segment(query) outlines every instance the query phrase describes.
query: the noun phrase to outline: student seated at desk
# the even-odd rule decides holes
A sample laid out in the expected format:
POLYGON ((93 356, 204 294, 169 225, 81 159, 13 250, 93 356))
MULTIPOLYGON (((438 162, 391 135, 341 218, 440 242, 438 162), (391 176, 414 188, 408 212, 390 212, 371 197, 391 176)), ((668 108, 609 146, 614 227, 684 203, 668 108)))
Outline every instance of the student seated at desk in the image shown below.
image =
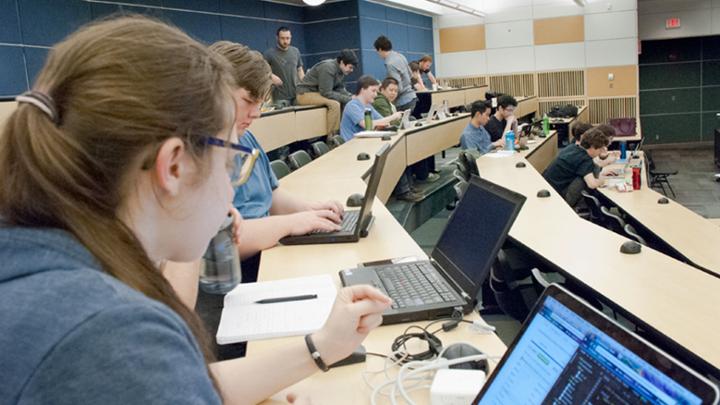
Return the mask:
POLYGON ((610 142, 608 136, 600 130, 594 128, 584 133, 579 144, 574 143, 564 147, 542 175, 550 184, 571 206, 575 206, 580 198, 583 187, 572 187, 574 182, 590 189, 595 189, 604 185, 604 180, 595 177, 593 159, 601 154, 610 142))
POLYGON ((346 141, 352 140, 356 133, 366 130, 380 129, 388 126, 391 122, 401 118, 402 113, 396 112, 386 117, 379 114, 372 105, 378 92, 379 84, 375 78, 369 75, 364 75, 358 79, 356 92, 352 99, 346 106, 343 112, 340 128, 341 137, 346 141), (364 116, 367 109, 371 110, 372 128, 366 128, 364 116))
MULTIPOLYGON (((373 106, 381 116, 385 117, 390 116, 398 112, 394 104, 393 104, 397 97, 398 91, 398 84, 397 80, 391 77, 387 77, 381 84, 379 92, 373 102, 373 106)), ((393 192, 393 196, 399 200, 414 202, 420 201, 423 197, 414 190, 412 186, 413 179, 411 168, 406 168, 393 192)), ((400 120, 395 120, 389 124, 400 126, 400 120)))
POLYGON ((13 174, 0 183, 0 258, 4 266, 0 278, 0 301, 3 311, 0 353, 0 398, 5 402, 25 404, 191 404, 256 403, 318 371, 323 362, 328 365, 349 355, 380 322, 391 302, 377 290, 365 285, 341 289, 325 325, 309 336, 322 362, 315 359, 301 337, 271 352, 253 358, 216 362, 208 348, 209 339, 197 316, 181 302, 157 266, 165 260, 197 261, 226 217, 233 192, 232 182, 241 181, 249 168, 248 152, 237 144, 230 69, 226 61, 174 27, 136 16, 91 23, 54 46, 36 80, 34 90, 18 97, 19 107, 9 118, 0 137, 0 172, 13 174))
POLYGON ((438 82, 432 73, 431 68, 433 61, 432 55, 426 54, 421 57, 418 61, 420 70, 421 80, 426 89, 433 90, 438 86, 438 82))
POLYGON ((505 133, 511 130, 515 133, 517 138, 518 130, 518 123, 516 117, 514 116, 514 112, 518 104, 517 100, 513 97, 508 95, 503 95, 497 98, 497 108, 496 113, 492 115, 485 129, 489 132, 492 142, 495 142, 504 137, 505 133))
POLYGON ((409 67, 411 71, 411 83, 413 88, 417 91, 428 91, 428 89, 425 85, 422 79, 419 62, 415 61, 409 62, 409 67))
MULTIPOLYGON (((573 139, 575 144, 579 145, 583 134, 591 129, 596 128, 602 131, 610 138, 610 142, 612 142, 612 138, 615 134, 615 129, 611 126, 606 124, 602 124, 595 127, 589 123, 579 122, 573 126, 572 133, 573 139)), ((606 147, 600 154, 600 155, 594 158, 593 161, 597 167, 595 170, 596 174, 599 174, 601 168, 609 165, 615 162, 618 158, 618 154, 614 152, 608 152, 606 147)))
MULTIPOLYGON (((226 41, 219 41, 209 48, 229 60, 236 85, 234 92, 236 111, 235 115, 237 132, 242 135, 239 142, 246 147, 260 150, 260 156, 246 184, 236 188, 233 204, 240 212, 245 220, 243 224, 243 236, 238 242, 241 259, 246 259, 276 245, 281 238, 290 235, 302 235, 315 231, 339 231, 344 204, 336 201, 314 202, 303 201, 282 190, 270 166, 269 159, 251 132, 247 130, 255 118, 260 117, 260 107, 271 88, 271 72, 270 67, 259 52, 251 50, 243 45, 226 41)), ((258 258, 250 263, 246 260, 243 264, 243 282, 251 282, 257 280, 257 268, 260 262, 258 258)))
POLYGON ((491 141, 490 135, 484 127, 490 119, 491 107, 487 101, 474 101, 471 106, 471 117, 470 121, 462 133, 460 141, 462 149, 474 149, 483 154, 487 153, 496 148, 505 147, 505 141, 503 137, 494 142, 491 141))

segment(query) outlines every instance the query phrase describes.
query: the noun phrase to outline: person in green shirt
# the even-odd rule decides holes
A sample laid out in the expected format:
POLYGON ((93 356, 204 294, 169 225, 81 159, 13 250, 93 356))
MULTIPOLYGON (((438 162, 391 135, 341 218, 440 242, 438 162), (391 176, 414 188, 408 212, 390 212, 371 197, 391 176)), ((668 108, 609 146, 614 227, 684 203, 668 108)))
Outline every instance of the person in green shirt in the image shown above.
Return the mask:
MULTIPOLYGON (((397 80, 391 77, 387 77, 381 84, 379 92, 375 98, 372 105, 378 112, 378 113, 384 117, 389 116, 397 112, 394 102, 397 98, 399 86, 397 80)), ((389 123, 392 125, 399 126, 401 120, 396 120, 389 123)))

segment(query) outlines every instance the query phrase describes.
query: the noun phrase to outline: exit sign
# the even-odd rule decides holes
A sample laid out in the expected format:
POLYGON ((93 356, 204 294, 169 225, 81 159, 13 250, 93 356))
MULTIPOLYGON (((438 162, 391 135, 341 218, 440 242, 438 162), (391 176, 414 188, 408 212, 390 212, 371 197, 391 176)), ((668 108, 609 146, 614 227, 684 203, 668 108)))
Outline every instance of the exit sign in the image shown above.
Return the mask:
POLYGON ((681 23, 680 18, 670 18, 666 19, 666 29, 674 29, 679 28, 681 27, 681 23))

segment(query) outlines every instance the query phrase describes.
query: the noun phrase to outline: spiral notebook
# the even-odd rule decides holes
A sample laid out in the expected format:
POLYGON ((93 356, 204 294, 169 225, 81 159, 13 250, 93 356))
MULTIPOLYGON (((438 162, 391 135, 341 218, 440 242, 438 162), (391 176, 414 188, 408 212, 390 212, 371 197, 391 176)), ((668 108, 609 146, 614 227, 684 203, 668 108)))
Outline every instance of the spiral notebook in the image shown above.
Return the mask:
POLYGON ((308 334, 321 328, 329 315, 337 293, 335 284, 331 275, 321 275, 239 285, 225 296, 222 314, 216 337, 217 343, 221 345, 249 341, 308 334), (313 299, 266 304, 259 304, 255 301, 286 297, 301 296, 303 295, 318 295, 313 299))

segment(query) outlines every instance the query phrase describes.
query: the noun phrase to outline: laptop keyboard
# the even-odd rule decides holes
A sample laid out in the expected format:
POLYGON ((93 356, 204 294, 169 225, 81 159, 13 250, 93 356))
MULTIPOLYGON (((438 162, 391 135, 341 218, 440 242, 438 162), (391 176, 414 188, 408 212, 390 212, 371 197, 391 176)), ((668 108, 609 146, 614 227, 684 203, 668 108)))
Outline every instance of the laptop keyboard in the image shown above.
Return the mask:
POLYGON ((342 220, 341 226, 341 230, 337 231, 330 231, 316 230, 311 233, 329 233, 340 232, 353 233, 359 218, 359 210, 354 210, 352 211, 345 211, 342 220))
POLYGON ((384 266, 375 270, 389 296, 393 299, 392 308, 397 309, 413 306, 418 306, 455 301, 457 297, 447 283, 437 272, 430 262, 419 262, 384 266))

